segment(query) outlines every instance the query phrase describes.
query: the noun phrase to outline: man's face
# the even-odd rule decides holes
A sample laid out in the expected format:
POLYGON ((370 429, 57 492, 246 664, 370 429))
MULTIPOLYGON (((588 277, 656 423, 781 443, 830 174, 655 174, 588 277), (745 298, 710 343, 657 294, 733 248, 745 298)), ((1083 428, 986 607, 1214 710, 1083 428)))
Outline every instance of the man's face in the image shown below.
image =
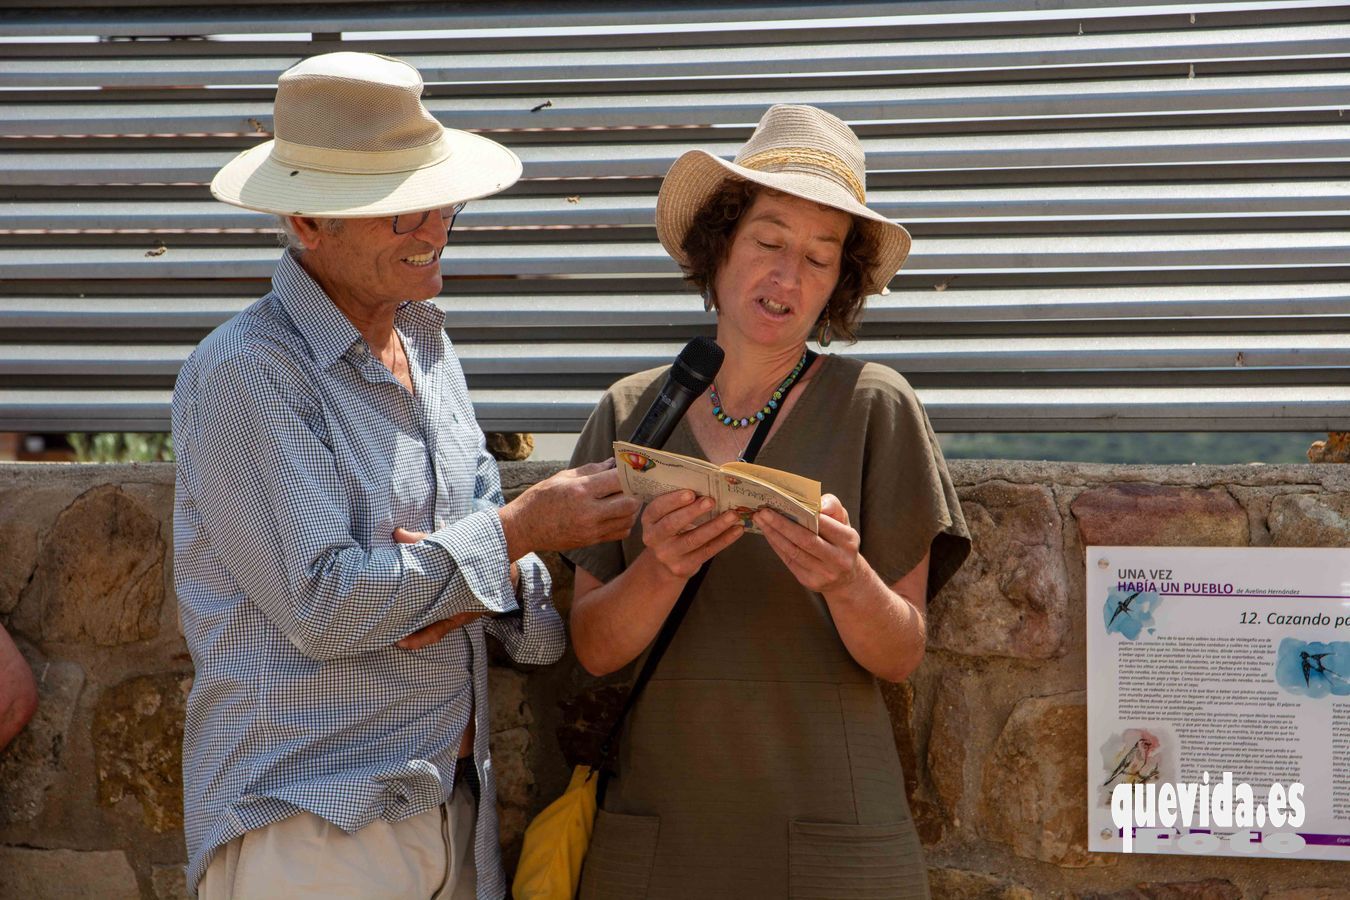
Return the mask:
POLYGON ((334 232, 324 228, 298 228, 307 248, 301 263, 341 309, 374 309, 433 298, 442 290, 440 255, 447 241, 447 223, 438 210, 432 210, 419 228, 407 234, 394 234, 391 217, 346 219, 341 228, 334 232))

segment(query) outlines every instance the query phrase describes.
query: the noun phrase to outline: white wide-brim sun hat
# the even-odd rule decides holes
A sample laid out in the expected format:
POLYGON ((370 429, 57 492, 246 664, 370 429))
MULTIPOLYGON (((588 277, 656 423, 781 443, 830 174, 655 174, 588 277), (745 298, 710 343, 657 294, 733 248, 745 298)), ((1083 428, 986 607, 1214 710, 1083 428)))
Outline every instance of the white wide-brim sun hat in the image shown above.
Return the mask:
POLYGON ((497 193, 513 185, 521 175, 522 163, 512 151, 490 139, 442 126, 421 103, 423 84, 419 71, 403 61, 373 54, 343 51, 311 57, 284 72, 279 78, 274 115, 274 138, 240 154, 220 169, 210 185, 214 197, 233 205, 284 216, 351 218, 386 216, 445 207, 497 193))
POLYGON ((684 268, 688 261, 682 245, 698 211, 728 178, 740 179, 840 210, 854 216, 859 226, 871 232, 878 250, 877 261, 868 273, 863 287, 865 294, 880 294, 900 268, 909 252, 912 238, 903 227, 866 206, 865 156, 858 138, 842 120, 813 106, 775 105, 764 114, 752 135, 731 163, 701 150, 690 150, 679 157, 666 174, 657 199, 656 218, 657 235, 668 254, 684 268))

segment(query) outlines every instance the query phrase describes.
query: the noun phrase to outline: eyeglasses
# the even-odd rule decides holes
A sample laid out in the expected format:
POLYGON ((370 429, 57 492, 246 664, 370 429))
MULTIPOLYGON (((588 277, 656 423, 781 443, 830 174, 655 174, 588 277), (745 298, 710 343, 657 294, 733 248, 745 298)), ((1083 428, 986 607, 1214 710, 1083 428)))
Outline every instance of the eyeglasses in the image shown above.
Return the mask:
MULTIPOLYGON (((420 212, 405 213, 394 216, 392 222, 393 232, 398 235, 409 234, 416 231, 422 227, 430 216, 432 210, 425 210, 420 212)), ((456 218, 466 205, 467 201, 438 210, 445 225, 447 233, 452 229, 456 218)))

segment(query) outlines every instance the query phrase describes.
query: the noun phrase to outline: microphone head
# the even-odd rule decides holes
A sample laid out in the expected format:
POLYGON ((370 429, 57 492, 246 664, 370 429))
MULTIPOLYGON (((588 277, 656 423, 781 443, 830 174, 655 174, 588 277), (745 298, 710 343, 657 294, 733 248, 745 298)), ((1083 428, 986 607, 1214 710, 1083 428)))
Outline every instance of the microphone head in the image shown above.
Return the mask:
POLYGON ((670 371, 670 378, 689 390, 697 394, 702 393, 713 381, 724 360, 724 351, 712 338, 698 337, 689 342, 676 359, 670 371))

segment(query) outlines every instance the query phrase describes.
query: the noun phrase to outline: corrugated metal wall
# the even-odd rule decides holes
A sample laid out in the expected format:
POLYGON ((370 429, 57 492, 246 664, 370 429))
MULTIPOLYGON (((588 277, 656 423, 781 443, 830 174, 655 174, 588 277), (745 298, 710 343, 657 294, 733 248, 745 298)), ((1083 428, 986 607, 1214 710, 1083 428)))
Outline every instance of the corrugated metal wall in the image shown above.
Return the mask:
POLYGON ((623 374, 669 360, 692 334, 711 333, 710 321, 657 244, 651 224, 658 180, 675 156, 695 145, 730 157, 768 104, 788 100, 823 105, 854 125, 868 147, 870 201, 912 229, 915 250, 888 296, 872 298, 860 343, 830 349, 890 363, 915 383, 940 431, 1350 429, 1350 121, 1350 8, 1338 1, 1142 3, 1098 0, 809 4, 496 3, 492 4, 252 3, 165 6, 70 1, 39 10, 1 11, 0 54, 0 430, 165 429, 172 377, 204 333, 261 294, 278 252, 268 218, 212 202, 204 184, 227 158, 267 136, 275 76, 301 57, 341 47, 398 54, 423 70, 429 108, 448 125, 481 131, 511 146, 525 159, 525 179, 509 193, 468 206, 446 251, 444 304, 486 430, 575 431, 601 389, 623 374))

